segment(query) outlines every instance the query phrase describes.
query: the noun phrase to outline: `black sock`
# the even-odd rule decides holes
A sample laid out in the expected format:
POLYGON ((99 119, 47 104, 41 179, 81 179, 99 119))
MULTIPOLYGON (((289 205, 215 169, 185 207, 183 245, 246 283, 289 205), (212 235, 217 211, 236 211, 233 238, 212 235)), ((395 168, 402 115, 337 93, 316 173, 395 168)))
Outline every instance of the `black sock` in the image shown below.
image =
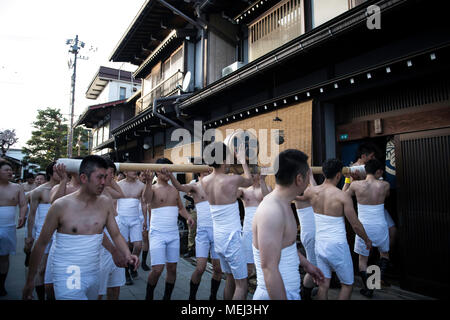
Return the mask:
POLYGON ((303 286, 301 290, 301 299, 305 301, 312 301, 311 296, 313 288, 314 287, 310 288, 303 286))
POLYGON ((165 282, 165 288, 163 300, 170 300, 172 292, 174 287, 174 283, 165 282))
POLYGON ((153 286, 149 284, 151 283, 147 283, 146 291, 146 295, 145 300, 153 300, 154 290, 156 286, 156 284, 153 286))
POLYGON ((29 265, 30 255, 31 255, 28 251, 26 254, 25 264, 24 262, 25 266, 25 267, 29 267, 29 265))
POLYGON ((148 255, 148 251, 143 251, 142 254, 142 264, 146 264, 146 260, 148 255))
POLYGON ((367 283, 368 276, 367 275, 366 271, 360 271, 359 273, 362 279, 364 289, 368 290, 367 283))
POLYGON ((211 289, 210 300, 217 300, 217 292, 220 286, 221 282, 220 280, 215 280, 213 277, 211 280, 211 289))
POLYGON ((5 284, 6 279, 7 275, 7 273, 3 274, 0 274, 0 294, 2 294, 6 295, 5 284))
POLYGON ((190 282, 190 291, 189 300, 196 300, 196 296, 200 283, 196 284, 192 282, 192 279, 190 282))
POLYGON ((36 286, 35 288, 38 298, 39 301, 44 301, 45 299, 45 289, 44 285, 39 285, 41 286, 36 286))

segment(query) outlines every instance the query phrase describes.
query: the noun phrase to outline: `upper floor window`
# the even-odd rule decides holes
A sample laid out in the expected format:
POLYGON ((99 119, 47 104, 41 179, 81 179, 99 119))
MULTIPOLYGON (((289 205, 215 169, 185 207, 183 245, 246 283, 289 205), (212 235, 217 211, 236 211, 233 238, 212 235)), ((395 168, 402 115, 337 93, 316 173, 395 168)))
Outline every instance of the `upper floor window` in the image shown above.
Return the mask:
POLYGON ((249 62, 254 60, 299 36, 304 33, 304 11, 303 0, 285 0, 280 3, 269 10, 249 25, 249 62))
POLYGON ((313 27, 316 27, 330 20, 339 15, 360 4, 368 0, 313 0, 313 27))
POLYGON ((120 87, 120 98, 118 99, 122 100, 126 98, 126 88, 124 87, 120 87))

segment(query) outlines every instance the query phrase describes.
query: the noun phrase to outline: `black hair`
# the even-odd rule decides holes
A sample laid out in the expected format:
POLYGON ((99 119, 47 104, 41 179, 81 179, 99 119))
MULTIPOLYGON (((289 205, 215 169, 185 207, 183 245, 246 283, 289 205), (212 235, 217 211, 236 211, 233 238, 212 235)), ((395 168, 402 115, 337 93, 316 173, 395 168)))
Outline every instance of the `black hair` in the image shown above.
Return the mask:
POLYGON ((3 166, 7 165, 11 167, 12 169, 12 166, 10 162, 4 159, 0 158, 0 170, 3 166))
POLYGON ((333 179, 338 173, 342 171, 343 165, 343 163, 338 159, 328 159, 323 163, 322 168, 324 175, 327 179, 333 179))
POLYGON ((211 159, 210 160, 208 156, 206 160, 204 157, 204 163, 208 165, 213 167, 214 168, 219 168, 221 165, 226 163, 227 156, 230 152, 228 148, 223 142, 219 141, 220 142, 215 142, 209 145, 213 148, 211 152, 211 159), (216 159, 216 150, 219 150, 222 149, 222 157, 218 159, 216 159), (217 160, 218 162, 215 161, 217 160))
POLYGON ((48 179, 47 178, 47 174, 44 172, 38 172, 36 175, 36 177, 42 175, 47 181, 48 179))
POLYGON ((372 153, 376 152, 376 149, 374 145, 370 143, 364 143, 360 145, 359 146, 357 152, 357 159, 359 159, 364 155, 368 156, 369 155, 372 153))
POLYGON ((166 158, 158 158, 156 161, 157 164, 172 164, 174 163, 170 160, 166 158))
POLYGON ((369 160, 365 165, 365 170, 367 174, 375 174, 377 170, 384 170, 384 166, 383 165, 380 161, 376 159, 371 159, 373 160, 369 160))
POLYGON ((34 179, 35 177, 36 176, 32 173, 29 172, 24 175, 24 179, 34 179))
POLYGON ((104 158, 101 157, 96 155, 91 155, 84 157, 81 163, 79 170, 79 175, 84 174, 89 178, 90 178, 91 173, 95 171, 98 167, 99 168, 107 169, 108 167, 107 163, 104 158))
POLYGON ((275 175, 275 180, 278 185, 287 186, 291 185, 295 180, 298 174, 301 174, 303 178, 305 178, 309 169, 309 166, 307 162, 308 158, 306 154, 299 150, 293 149, 288 149, 283 151, 279 154, 275 160, 275 168, 277 168, 277 171, 275 175))
POLYGON ((56 163, 54 160, 53 162, 52 162, 48 165, 47 166, 45 171, 46 173, 46 179, 49 181, 53 175, 54 171, 53 168, 56 163))
POLYGON ((115 176, 116 173, 116 167, 114 163, 111 159, 108 158, 104 158, 107 165, 107 168, 113 168, 113 172, 115 176))

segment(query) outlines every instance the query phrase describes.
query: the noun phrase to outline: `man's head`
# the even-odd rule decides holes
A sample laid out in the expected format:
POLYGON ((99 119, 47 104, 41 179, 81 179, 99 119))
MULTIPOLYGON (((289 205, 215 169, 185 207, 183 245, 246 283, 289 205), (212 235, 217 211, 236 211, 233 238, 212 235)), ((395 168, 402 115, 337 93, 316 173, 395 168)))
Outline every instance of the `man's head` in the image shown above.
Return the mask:
POLYGON ((115 176, 116 171, 116 167, 114 163, 111 159, 107 158, 105 158, 105 162, 107 163, 107 173, 106 180, 105 184, 109 186, 110 185, 112 180, 115 176))
POLYGON ((378 179, 382 176, 384 171, 384 167, 382 163, 380 161, 376 159, 371 159, 373 160, 369 160, 365 165, 365 168, 366 174, 374 175, 376 179, 378 179))
POLYGON ((144 171, 140 171, 139 173, 138 171, 138 176, 139 180, 143 183, 147 183, 146 182, 144 171))
MULTIPOLYGON (((164 174, 157 170, 156 175, 159 181, 160 180, 167 182, 171 179, 170 178, 168 175, 164 174)), ((158 158, 156 162, 156 164, 173 164, 173 162, 166 158, 158 158)))
POLYGON ((123 172, 119 172, 117 175, 117 181, 120 181, 126 178, 124 173, 123 172))
POLYGON ((46 183, 47 179, 46 178, 46 174, 42 172, 39 172, 36 176, 35 180, 35 184, 38 186, 42 184, 46 183))
POLYGON ((357 160, 359 160, 360 159, 363 164, 368 163, 366 162, 375 158, 375 154, 376 150, 375 146, 369 143, 363 143, 358 147, 357 156, 357 160))
POLYGON ((322 168, 323 173, 326 179, 331 180, 332 180, 335 185, 338 183, 342 176, 342 173, 341 173, 343 166, 342 162, 338 159, 328 159, 323 163, 322 168))
POLYGON ((230 152, 228 148, 224 143, 219 141, 220 142, 215 142, 207 146, 208 150, 212 151, 204 157, 204 161, 207 165, 211 166, 216 169, 220 168, 223 164, 224 167, 226 164, 227 156, 230 152))
POLYGON ((30 173, 26 173, 24 177, 27 183, 30 184, 34 184, 35 180, 35 178, 34 174, 30 173))
POLYGON ((48 181, 53 180, 59 182, 60 180, 60 178, 58 174, 54 171, 54 167, 56 164, 55 160, 54 162, 51 162, 48 166, 47 164, 46 171, 46 178, 48 181))
POLYGON ((105 159, 99 156, 93 155, 89 155, 84 158, 81 163, 79 171, 79 175, 80 181, 83 187, 87 190, 89 194, 93 194, 100 195, 103 191, 105 184, 107 174, 106 171, 108 167, 105 159))
POLYGON ((297 194, 301 194, 306 188, 308 184, 309 180, 309 166, 307 162, 308 158, 306 154, 301 151, 293 149, 287 149, 289 150, 282 151, 277 157, 275 161, 275 168, 277 168, 275 175, 276 184, 285 187, 295 187, 297 190, 297 194))
POLYGON ((13 176, 13 172, 11 164, 6 160, 2 159, 0 159, 0 181, 7 181, 11 180, 13 176))

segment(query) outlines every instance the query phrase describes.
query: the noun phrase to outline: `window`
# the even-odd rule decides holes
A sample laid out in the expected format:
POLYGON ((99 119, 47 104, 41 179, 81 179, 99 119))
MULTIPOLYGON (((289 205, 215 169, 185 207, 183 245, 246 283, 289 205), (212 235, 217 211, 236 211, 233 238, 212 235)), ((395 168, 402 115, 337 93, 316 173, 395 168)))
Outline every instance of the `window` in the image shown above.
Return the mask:
POLYGON ((249 25, 249 61, 252 61, 294 39, 304 33, 304 23, 303 0, 285 0, 273 7, 273 9, 269 12, 264 14, 249 25))
POLYGON ((330 20, 339 15, 360 4, 368 0, 313 0, 313 27, 316 27, 330 20))
POLYGON ((118 99, 122 100, 126 98, 126 88, 124 87, 120 87, 120 98, 118 99))
POLYGON ((103 142, 107 141, 109 138, 109 130, 110 124, 108 121, 103 128, 103 142))

